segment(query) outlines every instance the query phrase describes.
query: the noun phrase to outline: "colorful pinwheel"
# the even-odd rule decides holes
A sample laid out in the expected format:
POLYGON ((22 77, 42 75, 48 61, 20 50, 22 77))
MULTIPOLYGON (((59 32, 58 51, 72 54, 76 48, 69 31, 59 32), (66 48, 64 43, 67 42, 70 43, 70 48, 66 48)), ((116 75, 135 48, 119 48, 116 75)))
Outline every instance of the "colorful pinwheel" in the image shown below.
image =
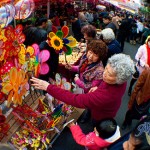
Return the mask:
POLYGON ((28 46, 26 49, 25 45, 22 44, 21 47, 21 49, 19 53, 18 54, 18 59, 19 63, 23 65, 26 61, 27 60, 31 59, 29 58, 34 58, 35 54, 34 56, 34 48, 32 46, 28 46))
POLYGON ((23 70, 19 70, 18 72, 17 68, 14 67, 10 70, 9 75, 9 80, 3 83, 2 92, 6 94, 7 96, 8 94, 8 100, 7 98, 8 102, 8 106, 10 106, 11 103, 17 104, 21 105, 22 103, 22 95, 23 97, 26 93, 28 89, 27 90, 28 82, 28 78, 26 76, 24 71, 23 70))
POLYGON ((39 46, 37 44, 33 44, 32 46, 34 49, 36 59, 35 62, 35 76, 38 77, 40 73, 41 74, 44 75, 48 73, 50 69, 47 63, 46 62, 50 57, 50 52, 47 50, 43 50, 40 52, 39 46))
POLYGON ((22 45, 25 40, 25 35, 22 33, 23 27, 22 25, 17 25, 15 29, 11 26, 6 27, 4 34, 7 39, 5 42, 5 50, 6 50, 5 54, 5 58, 11 57, 13 56, 17 56, 19 51, 21 50, 21 43, 22 45))
POLYGON ((64 51, 66 55, 70 55, 72 52, 72 48, 76 46, 77 42, 76 39, 71 36, 67 37, 69 33, 69 28, 66 26, 64 26, 60 29, 62 30, 57 30, 57 28, 53 26, 52 29, 53 32, 50 32, 48 36, 49 38, 49 42, 48 40, 49 45, 55 49, 57 53, 58 52, 64 51))

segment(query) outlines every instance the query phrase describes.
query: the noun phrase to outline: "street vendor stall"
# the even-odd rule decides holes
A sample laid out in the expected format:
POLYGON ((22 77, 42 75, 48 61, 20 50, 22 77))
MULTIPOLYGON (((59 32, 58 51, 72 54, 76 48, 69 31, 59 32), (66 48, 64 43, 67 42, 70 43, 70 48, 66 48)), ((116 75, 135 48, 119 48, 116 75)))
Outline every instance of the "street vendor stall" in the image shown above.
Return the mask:
MULTIPOLYGON (((71 118, 78 119, 83 110, 80 110, 61 102, 57 99, 50 96, 44 96, 42 91, 36 90, 31 86, 30 78, 34 76, 38 78, 40 74, 46 74, 50 69, 46 63, 47 59, 51 56, 48 50, 44 50, 40 51, 39 47, 36 43, 30 46, 26 47, 23 43, 25 40, 25 36, 22 31, 23 31, 23 27, 20 23, 14 27, 7 25, 11 22, 6 22, 13 19, 24 19, 30 15, 33 10, 34 4, 30 5, 31 8, 28 7, 28 4, 25 0, 23 7, 17 0, 13 6, 13 7, 11 5, 4 7, 5 6, 0 7, 0 11, 4 12, 4 17, 1 13, 0 15, 1 19, 0 26, 0 142, 7 143, 11 145, 16 149, 22 150, 31 149, 39 149, 44 150, 49 148, 57 137, 63 129, 63 125, 71 118), (6 8, 14 8, 11 13, 11 15, 7 15, 8 11, 2 11, 6 8), (14 15, 14 11, 17 10, 17 14, 14 15), (19 11, 26 11, 24 13, 19 11)), ((59 30, 58 31, 56 27, 49 35, 49 45, 55 49, 57 53, 63 52, 69 63, 73 63, 77 61, 81 55, 77 55, 78 52, 74 51, 72 53, 72 49, 76 47, 77 42, 72 36, 68 36, 69 29, 66 25, 59 30), (70 59, 69 59, 68 55, 72 54, 70 59)), ((72 85, 62 75, 56 74, 55 79, 50 81, 60 87, 72 91, 72 85)), ((59 59, 62 60, 61 64, 63 64, 63 59, 59 59)))

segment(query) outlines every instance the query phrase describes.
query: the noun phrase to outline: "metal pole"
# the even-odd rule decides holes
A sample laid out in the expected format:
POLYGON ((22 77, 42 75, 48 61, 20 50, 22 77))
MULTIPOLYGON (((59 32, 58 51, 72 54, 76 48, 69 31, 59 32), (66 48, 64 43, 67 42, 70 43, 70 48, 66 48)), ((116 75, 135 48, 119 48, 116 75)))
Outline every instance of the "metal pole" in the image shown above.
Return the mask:
POLYGON ((48 0, 47 3, 47 17, 49 20, 50 10, 50 0, 48 0))

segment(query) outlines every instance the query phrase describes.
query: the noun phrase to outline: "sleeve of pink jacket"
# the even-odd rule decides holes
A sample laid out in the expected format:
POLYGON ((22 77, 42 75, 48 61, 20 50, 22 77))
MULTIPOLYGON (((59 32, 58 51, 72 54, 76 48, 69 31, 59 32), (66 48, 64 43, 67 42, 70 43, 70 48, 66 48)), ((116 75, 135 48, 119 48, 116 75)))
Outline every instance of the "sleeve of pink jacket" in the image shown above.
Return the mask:
MULTIPOLYGON (((96 145, 96 144, 94 141, 93 143, 94 133, 90 132, 89 134, 85 135, 82 131, 79 125, 74 125, 70 127, 71 132, 73 137, 78 144, 85 146, 89 146, 96 145)), ((103 140, 103 139, 99 138, 101 144, 100 147, 105 147, 109 145, 103 140)))
POLYGON ((72 66, 71 71, 75 72, 79 72, 79 66, 72 66))
POLYGON ((79 79, 74 82, 81 88, 85 90, 83 91, 87 91, 91 88, 96 86, 100 86, 98 85, 100 84, 102 80, 95 80, 91 82, 93 83, 89 86, 85 86, 87 85, 82 81, 79 79))

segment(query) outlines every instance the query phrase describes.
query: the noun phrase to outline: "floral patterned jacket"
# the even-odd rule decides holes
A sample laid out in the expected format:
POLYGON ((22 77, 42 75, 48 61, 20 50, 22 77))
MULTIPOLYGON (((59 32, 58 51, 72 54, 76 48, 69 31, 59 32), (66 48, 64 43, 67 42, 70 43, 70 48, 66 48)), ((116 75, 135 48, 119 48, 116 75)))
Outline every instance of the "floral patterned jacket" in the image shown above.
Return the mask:
POLYGON ((77 72, 79 73, 79 77, 80 77, 77 81, 76 79, 76 84, 81 88, 83 88, 85 93, 86 93, 90 90, 89 89, 95 86, 98 86, 101 82, 103 77, 104 67, 102 63, 102 61, 98 62, 86 67, 85 71, 82 73, 79 72, 79 69, 82 65, 87 59, 86 56, 83 56, 81 59, 80 64, 77 66, 72 66, 72 71, 77 72))

